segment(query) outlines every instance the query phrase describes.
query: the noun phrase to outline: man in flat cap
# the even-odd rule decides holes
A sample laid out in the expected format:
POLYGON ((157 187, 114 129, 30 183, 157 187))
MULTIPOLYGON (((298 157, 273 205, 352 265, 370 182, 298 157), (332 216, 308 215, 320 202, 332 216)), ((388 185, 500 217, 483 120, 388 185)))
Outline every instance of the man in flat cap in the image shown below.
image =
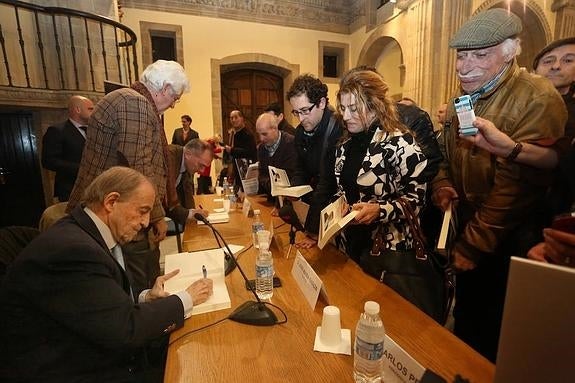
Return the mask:
POLYGON ((532 143, 534 147, 552 142, 563 135, 566 118, 566 109, 553 85, 544 78, 530 74, 518 67, 515 57, 521 51, 518 36, 522 29, 521 21, 516 15, 503 9, 491 9, 471 17, 450 40, 450 47, 457 50, 456 68, 461 90, 457 96, 467 93, 471 98, 476 116, 474 127, 480 129, 486 126, 506 133, 515 141, 512 150, 499 157, 482 148, 477 141, 481 135, 465 140, 460 136, 458 119, 454 111, 453 100, 449 102, 444 130, 444 148, 446 156, 432 185, 434 203, 445 210, 451 200, 457 200, 458 234, 452 246, 453 264, 457 272, 457 283, 454 333, 490 360, 495 362, 510 256, 523 255, 539 238, 542 222, 533 219, 544 198, 553 173, 518 163, 515 159, 531 148, 522 148, 522 142, 532 143))

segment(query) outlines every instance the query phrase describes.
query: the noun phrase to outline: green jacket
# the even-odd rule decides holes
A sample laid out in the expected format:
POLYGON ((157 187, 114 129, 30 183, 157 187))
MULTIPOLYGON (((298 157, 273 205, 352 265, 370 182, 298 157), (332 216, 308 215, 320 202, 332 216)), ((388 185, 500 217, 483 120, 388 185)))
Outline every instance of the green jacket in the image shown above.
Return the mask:
MULTIPOLYGON (((454 187, 459 196, 458 214, 464 225, 459 228, 459 235, 454 246, 465 257, 477 263, 483 255, 497 253, 498 246, 512 238, 522 238, 521 232, 533 216, 533 212, 539 209, 554 173, 502 159, 458 138, 458 123, 452 101, 448 108, 447 122, 442 143, 445 157, 432 184, 433 191, 448 185, 454 187)), ((476 116, 489 120, 499 129, 516 141, 535 143, 563 136, 567 114, 565 106, 559 94, 548 79, 530 74, 513 63, 492 90, 479 98, 474 106, 476 116)))

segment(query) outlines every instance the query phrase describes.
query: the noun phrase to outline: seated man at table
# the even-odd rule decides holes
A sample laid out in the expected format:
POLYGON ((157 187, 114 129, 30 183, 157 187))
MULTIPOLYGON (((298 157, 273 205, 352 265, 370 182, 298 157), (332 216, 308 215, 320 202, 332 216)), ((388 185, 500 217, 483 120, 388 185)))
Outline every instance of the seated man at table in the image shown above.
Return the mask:
POLYGON ((256 122, 256 131, 261 142, 258 148, 258 191, 259 194, 265 194, 271 199, 271 186, 268 167, 271 166, 284 169, 289 178, 292 178, 296 159, 296 154, 294 144, 294 138, 291 134, 279 130, 277 119, 272 115, 268 113, 263 113, 258 118, 256 122))
POLYGON ((185 290, 170 296, 163 289, 163 283, 178 271, 158 277, 152 289, 143 291, 138 297, 133 296, 130 281, 130 274, 126 273, 120 245, 130 241, 140 229, 148 225, 155 198, 155 188, 148 178, 133 169, 113 166, 94 179, 84 192, 83 202, 75 207, 71 213, 37 237, 25 248, 11 265, 0 289, 0 304, 3 310, 0 326, 0 354, 4 356, 0 368, 0 381, 38 381, 149 382, 162 380, 167 334, 183 325, 185 314, 196 304, 204 303, 213 292, 212 281, 204 278, 195 282, 185 290), (151 351, 162 356, 153 359, 151 351))

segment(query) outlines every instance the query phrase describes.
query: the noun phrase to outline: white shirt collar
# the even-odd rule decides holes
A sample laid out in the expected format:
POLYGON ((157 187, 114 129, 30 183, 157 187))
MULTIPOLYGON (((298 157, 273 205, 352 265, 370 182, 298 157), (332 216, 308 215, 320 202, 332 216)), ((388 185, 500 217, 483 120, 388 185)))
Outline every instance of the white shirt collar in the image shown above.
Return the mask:
POLYGON ((92 210, 87 207, 84 207, 84 211, 92 220, 96 226, 100 234, 104 240, 107 246, 110 250, 116 246, 117 244, 116 240, 113 237, 110 229, 92 210))

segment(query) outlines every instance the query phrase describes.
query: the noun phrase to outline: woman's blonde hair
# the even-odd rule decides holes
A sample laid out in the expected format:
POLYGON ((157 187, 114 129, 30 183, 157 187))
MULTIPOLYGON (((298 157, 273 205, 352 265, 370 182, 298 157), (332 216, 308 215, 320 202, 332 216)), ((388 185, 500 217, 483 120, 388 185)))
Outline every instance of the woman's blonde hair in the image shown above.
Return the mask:
MULTIPOLYGON (((372 122, 367 120, 367 116, 368 112, 373 112, 382 129, 387 132, 400 132, 404 133, 409 132, 408 128, 400 122, 396 108, 395 102, 388 95, 389 88, 381 75, 372 69, 365 68, 356 68, 347 72, 340 81, 340 85, 337 95, 337 111, 341 116, 341 98, 343 94, 350 94, 355 96, 355 105, 360 118, 367 130, 372 122)), ((377 141, 381 140, 382 136, 374 138, 377 141)))

